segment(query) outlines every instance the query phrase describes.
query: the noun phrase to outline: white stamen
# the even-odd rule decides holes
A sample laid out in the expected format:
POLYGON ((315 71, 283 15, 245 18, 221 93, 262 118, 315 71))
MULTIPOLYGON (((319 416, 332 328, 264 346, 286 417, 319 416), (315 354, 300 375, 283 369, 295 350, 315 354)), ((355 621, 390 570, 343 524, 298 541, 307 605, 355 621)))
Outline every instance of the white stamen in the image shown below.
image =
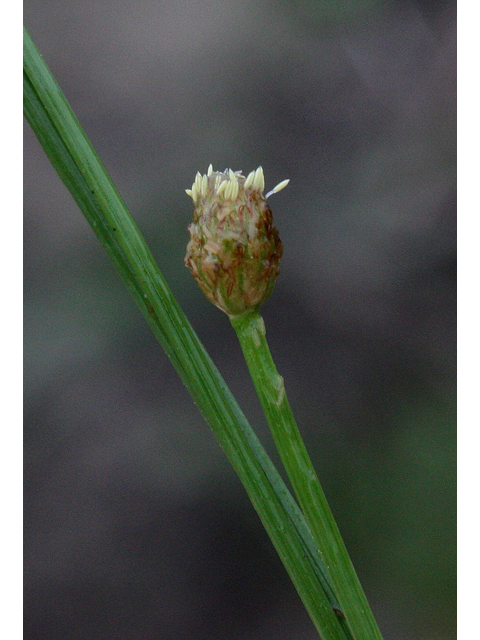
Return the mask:
POLYGON ((219 186, 217 190, 217 195, 221 195, 222 193, 226 188, 229 183, 228 181, 223 181, 219 186))
POLYGON ((245 181, 244 185, 244 189, 245 189, 249 188, 253 181, 255 176, 255 171, 251 171, 245 181))
POLYGON ((255 172, 255 175, 253 183, 252 188, 261 192, 263 191, 264 187, 264 177, 263 170, 261 166, 259 166, 255 172))
MULTIPOLYGON (((198 171, 191 189, 185 189, 185 191, 192 199, 196 205, 200 197, 206 197, 209 191, 209 183, 217 195, 222 195, 227 200, 236 200, 241 186, 244 190, 251 189, 263 193, 265 186, 263 167, 259 166, 256 170, 250 172, 246 178, 240 170, 235 172, 231 169, 225 169, 224 172, 215 172, 211 163, 204 176, 198 171), (214 174, 215 179, 212 184, 208 178, 214 174), (239 183, 241 178, 243 184, 239 183)), ((266 194, 265 199, 283 189, 289 184, 290 180, 287 179, 282 181, 266 194)))
POLYGON ((275 186, 272 190, 267 193, 265 197, 267 198, 271 195, 277 193, 287 186, 290 180, 291 179, 286 179, 281 182, 275 186))
POLYGON ((208 179, 207 175, 204 175, 202 179, 201 190, 201 194, 204 198, 207 194, 208 186, 208 179))

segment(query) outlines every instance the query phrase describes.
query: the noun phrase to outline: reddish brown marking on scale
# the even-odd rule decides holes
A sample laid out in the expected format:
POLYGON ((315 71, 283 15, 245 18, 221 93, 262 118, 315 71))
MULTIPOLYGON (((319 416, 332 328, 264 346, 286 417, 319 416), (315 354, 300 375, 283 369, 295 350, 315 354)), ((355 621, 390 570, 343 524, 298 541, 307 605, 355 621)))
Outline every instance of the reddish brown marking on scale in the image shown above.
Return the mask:
POLYGON ((240 225, 242 228, 244 223, 245 217, 245 212, 246 206, 241 204, 237 211, 240 225))
POLYGON ((237 258, 237 259, 238 264, 243 257, 244 257, 245 253, 245 248, 243 244, 239 242, 236 245, 236 249, 235 254, 237 258))
POLYGON ((270 208, 267 205, 265 212, 265 224, 269 226, 270 227, 273 223, 273 215, 270 208))
POLYGON ((234 285, 235 285, 236 279, 233 269, 231 267, 229 268, 224 270, 228 280, 227 291, 227 296, 230 297, 232 293, 234 285))

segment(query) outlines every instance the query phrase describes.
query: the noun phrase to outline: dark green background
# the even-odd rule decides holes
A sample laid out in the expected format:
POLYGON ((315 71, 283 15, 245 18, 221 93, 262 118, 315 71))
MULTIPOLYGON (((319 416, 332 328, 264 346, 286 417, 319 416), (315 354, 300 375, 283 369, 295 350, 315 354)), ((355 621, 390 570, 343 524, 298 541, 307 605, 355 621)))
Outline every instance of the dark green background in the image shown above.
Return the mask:
MULTIPOLYGON (((140 226, 175 294, 270 452, 274 455, 264 420, 229 320, 203 297, 183 264, 192 206, 185 192, 198 170, 264 168, 267 191, 288 176, 291 185, 269 200, 285 249, 274 295, 263 307, 270 345, 302 432, 386 640, 449 640, 455 637, 455 26, 453 2, 302 1, 93 1, 27 1, 24 21, 140 226)), ((231 468, 93 235, 26 124, 25 131, 25 530, 26 639, 249 640, 315 638, 315 631, 231 468)))

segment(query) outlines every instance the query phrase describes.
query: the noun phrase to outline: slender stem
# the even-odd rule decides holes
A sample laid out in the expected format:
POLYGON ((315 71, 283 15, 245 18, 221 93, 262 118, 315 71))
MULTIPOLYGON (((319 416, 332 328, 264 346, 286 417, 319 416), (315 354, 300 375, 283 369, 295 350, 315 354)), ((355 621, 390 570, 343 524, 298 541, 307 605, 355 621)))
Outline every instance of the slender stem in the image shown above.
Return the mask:
POLYGON ((154 333, 158 338, 242 482, 321 637, 325 640, 344 640, 348 638, 325 590, 319 566, 318 554, 304 517, 232 395, 176 301, 119 194, 105 170, 64 96, 28 34, 24 30, 24 112, 52 164, 78 204, 118 271, 154 333))
POLYGON ((283 377, 278 374, 265 337, 265 326, 258 310, 244 315, 231 318, 231 322, 237 333, 244 355, 276 445, 300 505, 312 533, 337 599, 355 640, 381 640, 381 635, 326 499, 296 423, 286 395, 283 377))

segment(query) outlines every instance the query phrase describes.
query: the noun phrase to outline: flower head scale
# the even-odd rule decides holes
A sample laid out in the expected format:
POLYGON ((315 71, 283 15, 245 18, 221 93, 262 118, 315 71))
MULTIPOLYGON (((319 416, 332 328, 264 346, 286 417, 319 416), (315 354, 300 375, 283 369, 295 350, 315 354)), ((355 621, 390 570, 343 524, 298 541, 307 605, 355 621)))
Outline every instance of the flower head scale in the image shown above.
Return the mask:
POLYGON ((192 223, 189 227, 191 238, 188 244, 185 262, 204 293, 215 305, 231 316, 241 315, 260 306, 270 295, 279 271, 279 263, 282 253, 282 244, 272 220, 272 215, 265 199, 284 188, 289 181, 285 180, 264 196, 264 176, 262 166, 245 176, 241 172, 227 169, 223 172, 214 171, 211 164, 205 176, 197 172, 192 188, 185 191, 192 199, 195 206, 192 223))

